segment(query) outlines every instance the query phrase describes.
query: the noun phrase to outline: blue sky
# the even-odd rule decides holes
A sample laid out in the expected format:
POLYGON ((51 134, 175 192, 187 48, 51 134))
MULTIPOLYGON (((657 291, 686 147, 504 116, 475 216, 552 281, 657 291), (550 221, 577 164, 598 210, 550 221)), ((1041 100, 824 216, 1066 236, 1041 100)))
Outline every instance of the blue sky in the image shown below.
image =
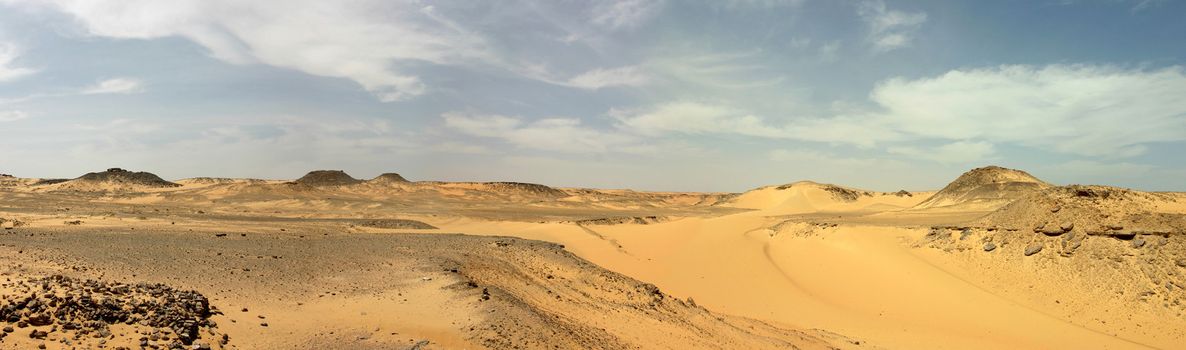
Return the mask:
POLYGON ((1173 0, 859 1, 789 0, 647 1, 640 0, 439 2, 433 1, 0 1, 0 172, 33 177, 69 177, 113 166, 152 171, 168 178, 203 176, 294 178, 311 169, 343 169, 361 178, 394 171, 416 180, 530 181, 553 185, 699 191, 731 191, 807 179, 881 190, 938 188, 969 168, 990 164, 1021 168, 1054 183, 1099 183, 1153 190, 1186 190, 1186 2, 1173 0))

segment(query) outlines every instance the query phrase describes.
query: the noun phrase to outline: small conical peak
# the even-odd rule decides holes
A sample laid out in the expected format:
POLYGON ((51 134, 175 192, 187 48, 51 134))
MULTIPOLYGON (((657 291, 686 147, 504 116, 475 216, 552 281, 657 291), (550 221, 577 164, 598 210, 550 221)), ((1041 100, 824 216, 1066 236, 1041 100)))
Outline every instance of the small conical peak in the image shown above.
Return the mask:
POLYGON ((299 184, 314 186, 337 186, 354 184, 362 181, 352 177, 341 170, 315 170, 294 181, 299 184))
POLYGON ((181 185, 167 181, 154 174, 147 172, 134 172, 119 168, 110 168, 105 171, 88 173, 77 178, 71 181, 79 183, 113 183, 151 187, 177 187, 181 185))
POLYGON ((410 182, 398 173, 384 173, 372 179, 371 181, 376 182, 410 182))
POLYGON ((950 184, 947 186, 960 185, 964 186, 971 185, 984 185, 998 183, 1020 182, 1045 184, 1045 182, 1024 171, 992 165, 973 169, 964 173, 950 184))

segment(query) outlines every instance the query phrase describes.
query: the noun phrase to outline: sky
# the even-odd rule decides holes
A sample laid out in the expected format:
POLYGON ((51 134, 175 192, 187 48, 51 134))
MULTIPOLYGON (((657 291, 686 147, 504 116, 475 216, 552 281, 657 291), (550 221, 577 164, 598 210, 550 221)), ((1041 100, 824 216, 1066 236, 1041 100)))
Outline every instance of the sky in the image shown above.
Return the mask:
POLYGON ((883 191, 937 189, 974 166, 997 165, 1021 169, 1056 184, 1105 184, 1149 190, 1186 190, 1186 0, 916 0, 539 0, 441 1, 416 0, 270 1, 198 0, 0 0, 0 172, 24 177, 67 178, 111 167, 150 171, 169 179, 203 176, 291 179, 315 169, 340 169, 362 179, 393 171, 413 180, 537 182, 555 186, 684 191, 742 191, 760 186, 810 180, 883 191))

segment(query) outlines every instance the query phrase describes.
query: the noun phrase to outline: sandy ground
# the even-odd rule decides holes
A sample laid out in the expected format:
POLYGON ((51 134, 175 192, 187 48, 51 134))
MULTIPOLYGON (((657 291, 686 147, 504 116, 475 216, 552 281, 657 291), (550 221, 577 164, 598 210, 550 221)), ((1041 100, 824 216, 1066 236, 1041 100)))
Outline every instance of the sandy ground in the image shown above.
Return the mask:
MULTIPOLYGON (((4 276, 66 275, 116 281, 152 281, 201 292, 224 313, 213 317, 234 348, 409 348, 423 341, 436 348, 784 348, 945 349, 1186 349, 1186 243, 1181 232, 1125 237, 1075 235, 1054 236, 971 225, 1021 195, 1050 187, 1001 184, 1024 177, 1008 174, 970 177, 954 182, 956 206, 919 205, 937 192, 881 193, 807 182, 761 188, 744 194, 703 194, 537 188, 516 185, 408 183, 305 187, 275 182, 196 181, 177 188, 104 193, 11 188, 0 192, 0 217, 22 222, 0 234, 4 276), (363 224, 363 220, 412 219, 436 229, 363 224), (974 187, 979 178, 993 178, 992 186, 974 187), (1025 254, 1036 243, 1047 249, 1025 254)), ((1151 206, 1164 215, 1186 215, 1186 196, 1171 192, 1151 206)))

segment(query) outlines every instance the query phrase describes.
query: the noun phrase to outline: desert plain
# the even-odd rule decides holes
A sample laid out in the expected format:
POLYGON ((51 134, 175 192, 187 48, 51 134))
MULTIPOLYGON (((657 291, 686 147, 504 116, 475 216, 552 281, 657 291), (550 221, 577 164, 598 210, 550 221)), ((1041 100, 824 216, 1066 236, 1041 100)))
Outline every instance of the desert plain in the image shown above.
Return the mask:
POLYGON ((1186 193, 1143 191, 1098 185, 1049 184, 1023 171, 992 166, 969 170, 941 190, 878 192, 807 180, 763 187, 740 193, 683 193, 553 187, 527 183, 410 181, 395 173, 359 180, 342 171, 313 171, 294 180, 195 178, 168 181, 150 173, 113 168, 66 180, 0 176, 0 349, 1031 349, 1186 349, 1186 193))

